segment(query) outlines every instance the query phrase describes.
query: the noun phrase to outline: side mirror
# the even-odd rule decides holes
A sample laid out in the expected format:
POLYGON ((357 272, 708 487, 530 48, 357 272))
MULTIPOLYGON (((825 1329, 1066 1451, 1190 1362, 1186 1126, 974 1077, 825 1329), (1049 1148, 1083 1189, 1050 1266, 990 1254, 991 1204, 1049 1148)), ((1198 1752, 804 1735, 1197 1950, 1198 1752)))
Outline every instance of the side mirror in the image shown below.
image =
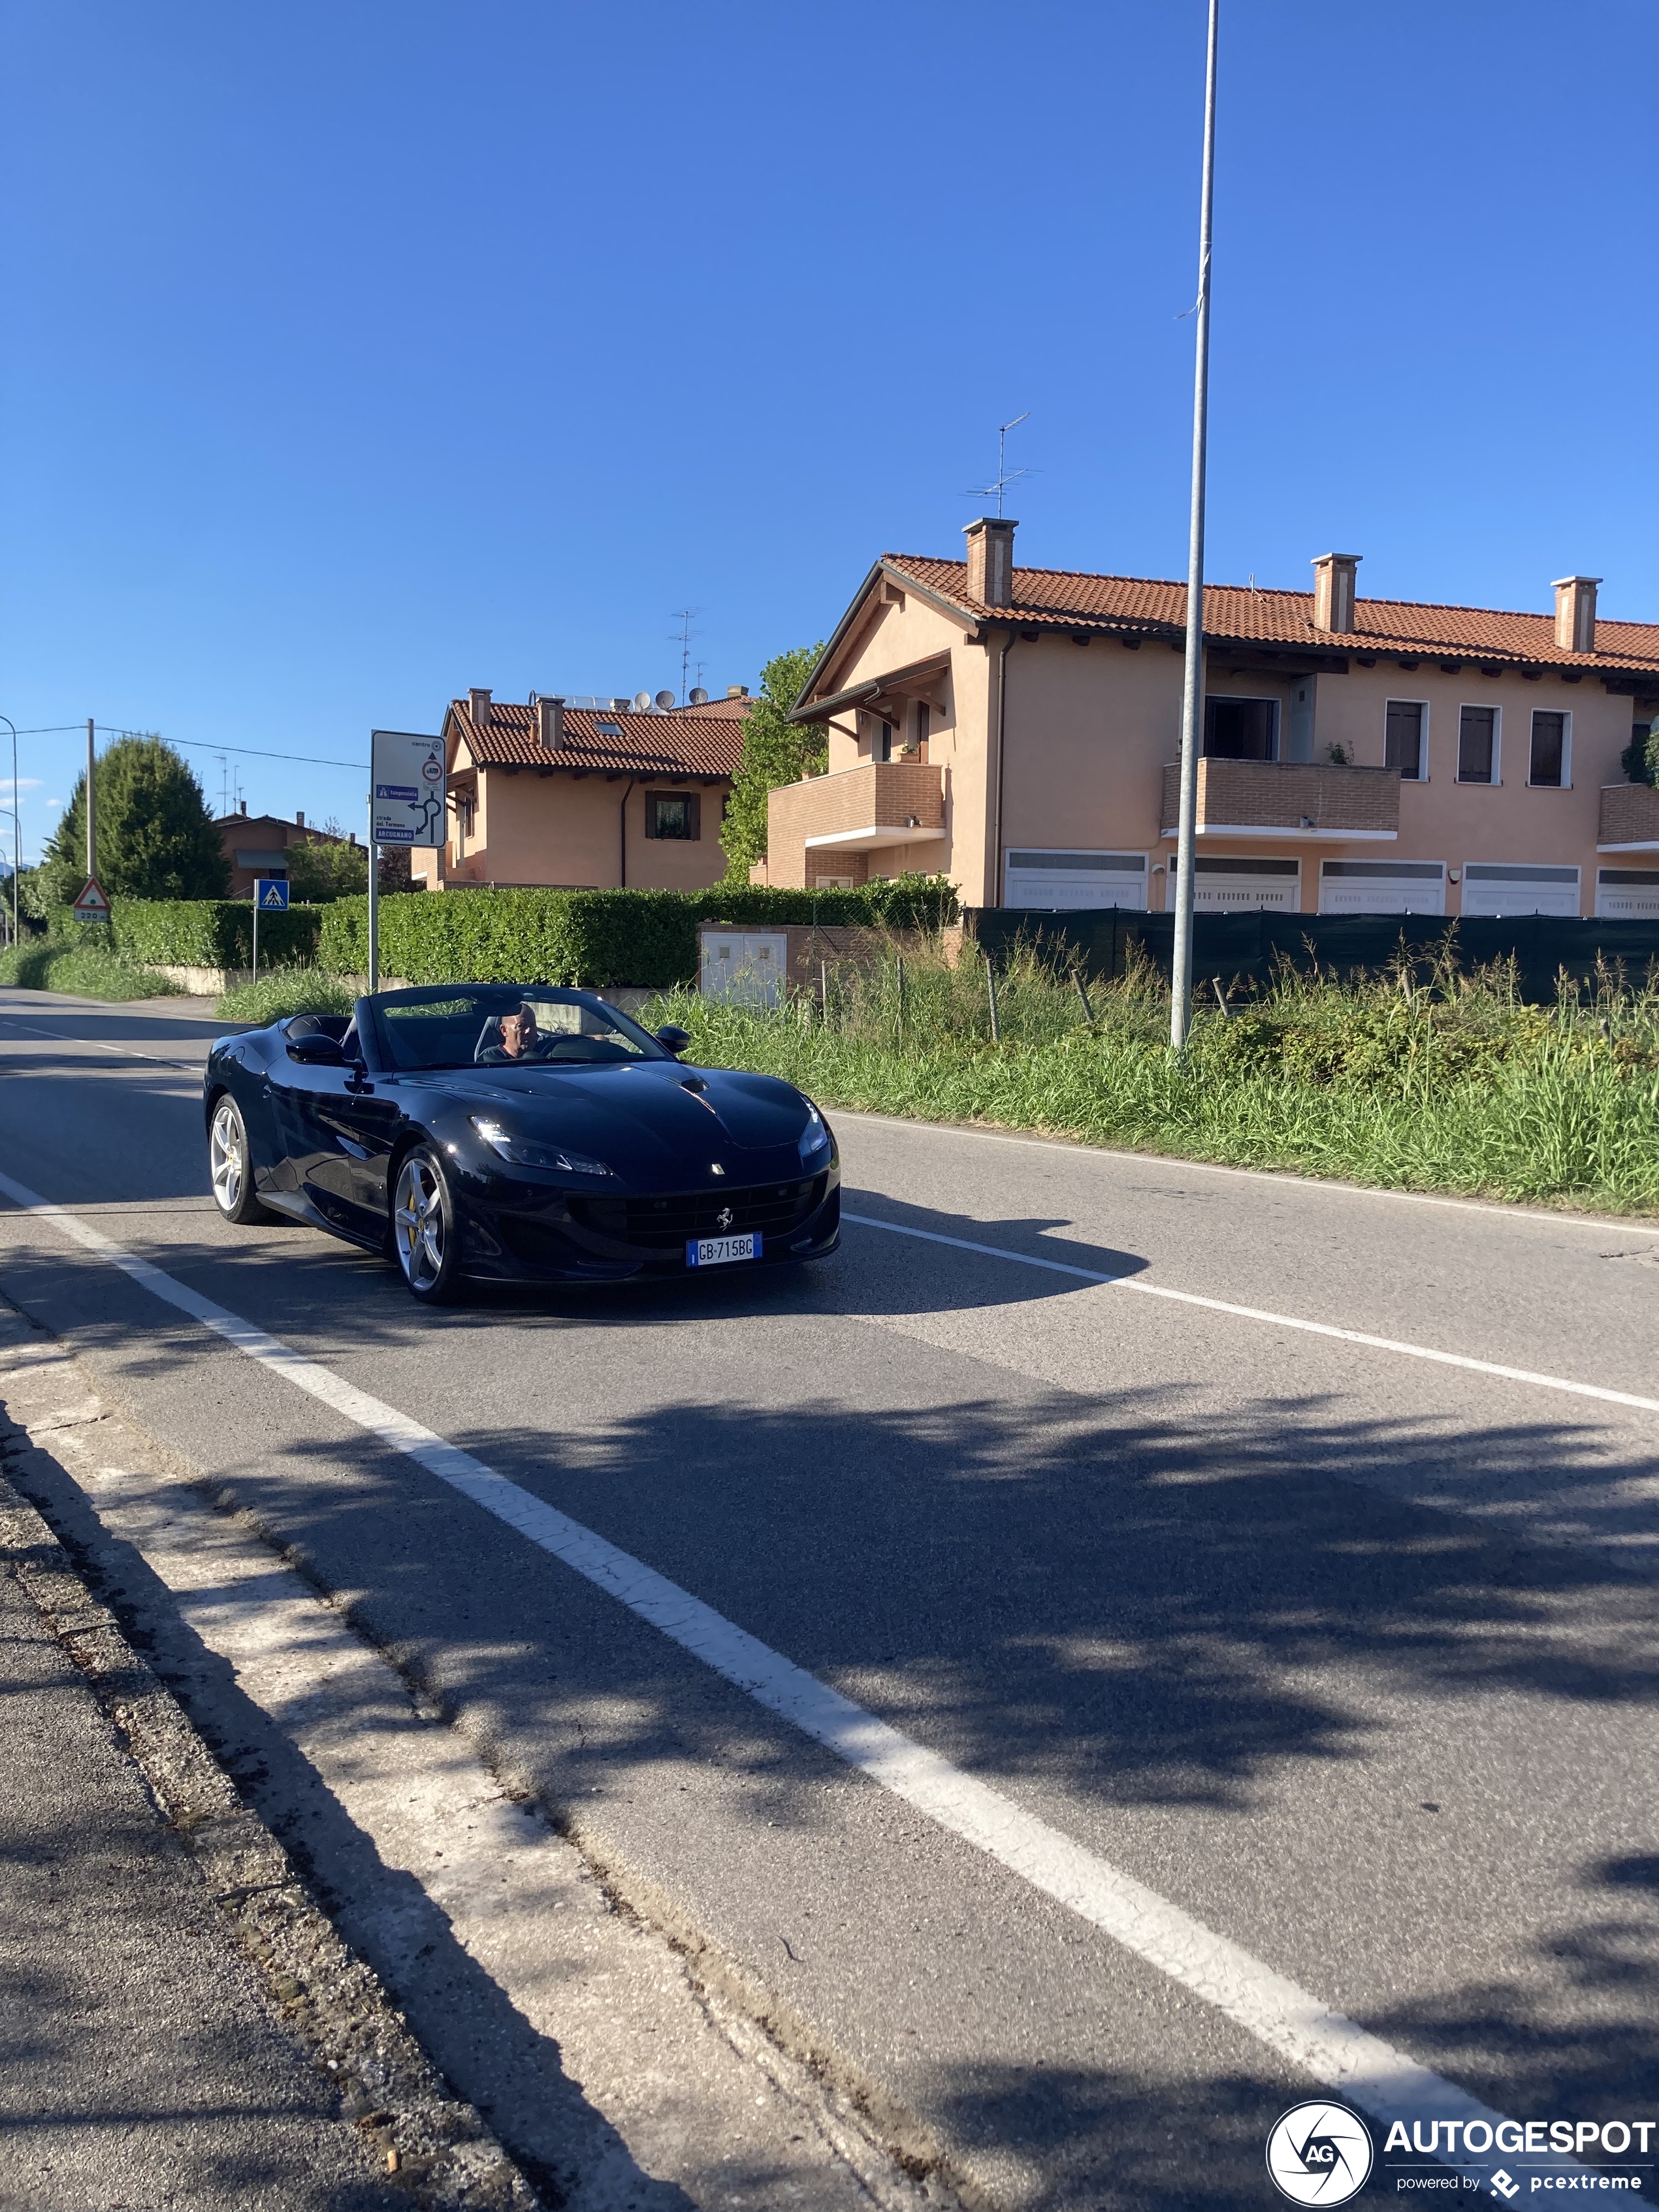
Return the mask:
POLYGON ((322 1034, 308 1034, 290 1040, 288 1045, 289 1056, 295 1062, 309 1066, 338 1066, 346 1064, 340 1041, 322 1034))
POLYGON ((672 1053, 677 1055, 692 1042, 691 1034, 678 1025, 665 1024, 655 1032, 657 1039, 672 1053))

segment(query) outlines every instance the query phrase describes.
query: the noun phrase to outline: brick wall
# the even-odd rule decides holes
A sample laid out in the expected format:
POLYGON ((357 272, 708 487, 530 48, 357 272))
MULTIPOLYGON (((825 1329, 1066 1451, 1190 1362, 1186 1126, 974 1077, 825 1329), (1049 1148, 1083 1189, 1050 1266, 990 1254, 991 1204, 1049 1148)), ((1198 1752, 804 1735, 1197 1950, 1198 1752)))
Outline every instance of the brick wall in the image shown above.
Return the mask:
POLYGON ((914 816, 921 828, 941 828, 945 824, 942 768, 919 762, 873 763, 774 789, 769 801, 769 881, 775 886, 807 887, 809 866, 814 875, 852 875, 864 881, 867 866, 866 854, 830 848, 807 854, 806 839, 874 827, 899 828, 914 816))
POLYGON ((1597 842, 1602 846, 1636 845, 1659 842, 1659 787, 1626 783, 1601 788, 1597 842))
MULTIPOLYGON (((1198 763, 1198 818, 1200 824, 1297 830, 1307 817, 1319 831, 1398 832, 1400 778, 1396 769, 1230 760, 1205 757, 1198 763)), ((1163 829, 1172 832, 1178 819, 1180 767, 1170 763, 1163 770, 1163 829)))

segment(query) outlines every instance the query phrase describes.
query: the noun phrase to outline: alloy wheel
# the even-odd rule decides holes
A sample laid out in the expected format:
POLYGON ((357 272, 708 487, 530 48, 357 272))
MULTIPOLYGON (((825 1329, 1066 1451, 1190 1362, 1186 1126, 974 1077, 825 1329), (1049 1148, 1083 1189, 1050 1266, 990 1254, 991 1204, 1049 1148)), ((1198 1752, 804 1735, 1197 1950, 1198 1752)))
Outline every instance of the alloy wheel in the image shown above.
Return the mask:
POLYGON ((404 1163, 398 1177, 393 1214, 393 1232, 399 1263, 410 1288, 418 1292, 430 1292, 442 1275, 445 1257, 443 1194, 437 1172, 430 1162, 417 1153, 404 1163))
POLYGON ((210 1180, 215 1198, 222 1213, 234 1218, 243 1192, 246 1174, 246 1136, 235 1105, 228 1098, 222 1100, 212 1119, 210 1144, 210 1180))

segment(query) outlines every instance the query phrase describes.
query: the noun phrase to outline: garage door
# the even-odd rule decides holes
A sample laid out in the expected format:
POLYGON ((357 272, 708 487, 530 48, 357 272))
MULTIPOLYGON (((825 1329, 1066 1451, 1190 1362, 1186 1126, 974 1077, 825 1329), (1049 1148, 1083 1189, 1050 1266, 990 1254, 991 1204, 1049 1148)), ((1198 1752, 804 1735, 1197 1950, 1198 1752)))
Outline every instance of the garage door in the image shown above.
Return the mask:
POLYGON ((1462 908, 1464 915, 1490 917, 1534 915, 1577 918, 1581 913, 1580 872, 1577 867, 1521 864, 1470 863, 1464 866, 1462 908))
POLYGON ((1145 911, 1147 905, 1147 854, 1042 848, 1010 850, 1005 854, 1005 902, 1007 907, 1049 909, 1122 908, 1145 911))
POLYGON ((1595 915, 1599 918, 1659 919, 1659 871, 1612 868, 1598 870, 1595 915))
POLYGON ((1419 914, 1438 915, 1445 914, 1445 863, 1328 860, 1321 864, 1319 910, 1320 914, 1419 914))
MULTIPOLYGON (((1300 861, 1288 859, 1257 859, 1228 855, 1198 855, 1195 864, 1194 905, 1199 911, 1301 910, 1300 861)), ((1173 855, 1170 864, 1170 902, 1174 902, 1177 863, 1173 855)))

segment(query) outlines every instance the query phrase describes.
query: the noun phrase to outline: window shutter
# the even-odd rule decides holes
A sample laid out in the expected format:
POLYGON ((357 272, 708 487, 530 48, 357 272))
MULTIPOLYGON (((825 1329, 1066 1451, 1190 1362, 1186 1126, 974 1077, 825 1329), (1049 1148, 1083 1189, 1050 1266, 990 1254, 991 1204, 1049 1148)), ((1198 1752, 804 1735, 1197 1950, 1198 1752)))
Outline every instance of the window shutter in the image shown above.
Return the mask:
POLYGON ((689 799, 689 824, 690 840, 700 841, 702 836, 701 822, 701 796, 694 793, 689 799))

